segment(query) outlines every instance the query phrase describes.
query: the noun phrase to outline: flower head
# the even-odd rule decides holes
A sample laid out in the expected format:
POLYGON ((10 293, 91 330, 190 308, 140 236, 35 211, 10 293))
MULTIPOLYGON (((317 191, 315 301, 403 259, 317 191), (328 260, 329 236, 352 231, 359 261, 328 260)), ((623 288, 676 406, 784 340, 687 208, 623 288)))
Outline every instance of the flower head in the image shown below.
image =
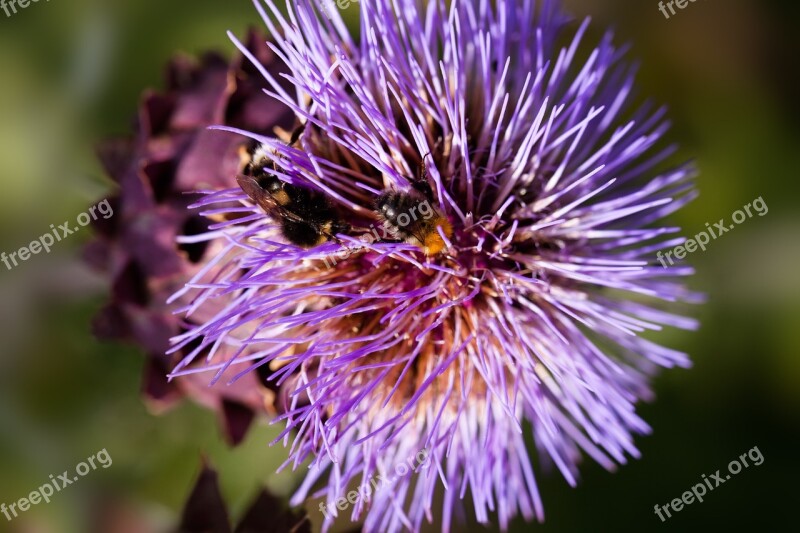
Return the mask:
MULTIPOLYGON (((271 135, 274 127, 290 128, 294 119, 290 110, 262 96, 266 81, 243 55, 230 61, 210 52, 199 61, 179 56, 169 63, 166 73, 167 86, 164 92, 148 91, 143 95, 134 137, 107 141, 99 147, 100 161, 119 187, 112 200, 118 216, 95 223, 96 238, 86 246, 85 257, 90 264, 108 276, 111 286, 111 300, 94 320, 94 331, 100 338, 127 340, 142 348, 147 355, 142 389, 151 406, 160 410, 170 405, 183 394, 220 411, 228 440, 238 444, 256 412, 262 410, 265 392, 254 377, 224 391, 209 389, 202 380, 183 379, 170 383, 165 379, 171 364, 163 358, 171 337, 182 331, 182 323, 165 303, 170 294, 183 285, 216 250, 217 244, 206 240, 177 243, 175 237, 206 233, 210 221, 186 209, 198 196, 186 193, 202 188, 225 188, 239 165, 239 150, 247 141, 240 137, 219 135, 206 129, 212 124, 225 124, 271 135)), ((249 34, 245 49, 267 69, 279 73, 283 67, 257 32, 249 34)))
POLYGON ((649 431, 634 405, 650 395, 649 378, 659 367, 689 366, 687 355, 658 345, 639 334, 667 326, 692 329, 694 321, 669 313, 667 303, 697 299, 678 280, 692 270, 654 264, 654 252, 671 245, 673 229, 657 222, 694 198, 691 166, 665 166, 674 149, 661 141, 668 127, 664 110, 631 105, 633 73, 609 35, 584 54, 585 23, 573 31, 552 0, 451 1, 378 0, 360 3, 360 35, 353 39, 336 13, 328 20, 307 0, 288 4, 288 16, 267 0, 268 12, 256 5, 277 41, 272 48, 290 68, 291 93, 266 71, 271 96, 293 110, 305 127, 294 142, 223 127, 263 143, 254 164, 262 182, 239 178, 244 187, 210 193, 198 204, 207 215, 236 214, 214 225, 207 238, 226 239, 225 248, 175 297, 193 299, 183 310, 188 319, 211 308, 211 316, 174 339, 174 351, 194 345, 172 376, 212 371, 214 383, 235 368, 239 377, 264 368, 283 394, 284 440, 294 465, 310 460, 308 475, 292 502, 316 496, 335 503, 355 481, 366 492, 372 477, 383 476, 390 485, 355 501, 348 513, 374 531, 417 530, 436 514, 449 531, 455 506, 468 494, 477 520, 488 523, 492 512, 504 529, 514 515, 543 519, 543 508, 525 442, 529 433, 543 461, 554 463, 570 484, 576 484, 580 456, 589 456, 610 470, 638 455, 633 436, 649 431), (319 243, 299 245, 286 230, 304 210, 289 203, 297 193, 322 198, 343 231, 323 231, 324 220, 311 221, 319 243), (404 212, 427 201, 434 221, 421 232, 398 227, 398 217, 383 208, 392 193, 404 212), (424 449, 429 459, 424 466, 396 468, 424 449), (438 485, 445 487, 442 511, 433 510, 434 492, 438 485), (287 194, 262 197, 254 182, 287 194))

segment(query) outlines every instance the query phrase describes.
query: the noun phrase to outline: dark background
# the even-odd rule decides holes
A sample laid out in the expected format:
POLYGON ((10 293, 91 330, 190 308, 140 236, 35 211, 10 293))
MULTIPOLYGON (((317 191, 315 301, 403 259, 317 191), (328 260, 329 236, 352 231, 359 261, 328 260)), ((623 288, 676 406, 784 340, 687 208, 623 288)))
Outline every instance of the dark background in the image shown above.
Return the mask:
MULTIPOLYGON (((668 371, 654 382, 658 400, 639 409, 655 432, 636 441, 643 455, 612 475, 587 460, 579 488, 572 489, 555 473, 539 473, 547 520, 540 531, 716 530, 745 528, 784 529, 796 522, 800 396, 800 241, 800 217, 797 210, 800 100, 797 81, 799 4, 793 1, 699 0, 666 21, 654 0, 569 0, 566 5, 576 17, 591 15, 596 37, 603 28, 615 27, 619 42, 633 42, 630 58, 641 60, 639 92, 669 105, 674 125, 670 138, 682 142, 680 156, 698 159, 700 198, 673 219, 690 236, 761 196, 769 207, 767 216, 752 218, 689 259, 699 272, 689 283, 708 294, 708 303, 691 310, 703 323, 699 333, 665 332, 656 338, 693 356, 694 369, 668 371), (652 506, 666 503, 755 446, 763 453, 764 464, 749 468, 662 524, 652 506)), ((219 468, 223 493, 236 514, 242 511, 262 482, 279 495, 288 496, 299 478, 291 473, 273 473, 286 456, 283 448, 267 446, 278 430, 262 422, 239 448, 229 449, 221 438, 214 414, 188 402, 160 417, 149 413, 138 397, 142 359, 135 348, 97 343, 89 333, 88 321, 104 300, 104 284, 80 266, 76 253, 89 235, 85 230, 9 272, 0 264, 0 502, 13 503, 58 473, 106 447, 114 461, 12 523, 20 531, 85 531, 85 518, 101 493, 155 524, 172 524, 198 472, 201 451, 219 468)), ((0 250, 13 251, 48 231, 50 224, 73 219, 111 187, 93 157, 92 145, 99 139, 128 132, 140 93, 146 87, 162 87, 162 65, 177 51, 197 53, 210 48, 233 53, 224 31, 229 29, 240 35, 259 18, 246 0, 55 1, 34 3, 9 19, 0 10, 0 250)), ((514 532, 534 528, 518 519, 514 532)), ((312 521, 319 522, 319 513, 310 505, 312 521)), ((346 14, 356 16, 356 3, 346 14)))

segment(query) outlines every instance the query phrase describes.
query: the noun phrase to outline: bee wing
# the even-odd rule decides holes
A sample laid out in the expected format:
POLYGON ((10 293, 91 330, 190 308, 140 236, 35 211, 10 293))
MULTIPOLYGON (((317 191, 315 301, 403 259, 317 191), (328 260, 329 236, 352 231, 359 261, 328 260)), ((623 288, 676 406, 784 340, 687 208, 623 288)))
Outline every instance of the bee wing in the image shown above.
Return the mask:
POLYGON ((280 205, 272 195, 261 187, 258 182, 254 177, 240 174, 235 178, 242 190, 260 207, 268 214, 274 218, 278 218, 300 223, 309 223, 289 210, 280 205))
POLYGON ((254 177, 241 174, 236 176, 237 182, 241 188, 250 198, 253 201, 263 209, 268 212, 273 210, 279 206, 274 198, 258 184, 258 182, 254 177))

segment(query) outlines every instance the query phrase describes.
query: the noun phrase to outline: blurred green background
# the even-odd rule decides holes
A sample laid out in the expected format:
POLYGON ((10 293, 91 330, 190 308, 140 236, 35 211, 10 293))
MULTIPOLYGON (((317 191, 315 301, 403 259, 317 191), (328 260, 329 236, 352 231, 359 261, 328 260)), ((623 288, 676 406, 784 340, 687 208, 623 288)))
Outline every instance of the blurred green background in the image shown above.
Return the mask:
MULTIPOLYGON (((642 60, 639 91, 671 106, 672 138, 682 143, 681 155, 699 160, 701 197, 673 218, 690 236, 761 196, 769 207, 769 214, 749 220, 689 259, 698 271, 690 285, 708 294, 709 303, 691 310, 703 323, 698 333, 664 333, 662 341, 692 354, 695 368, 665 372, 655 383, 658 400, 639 409, 655 433, 636 440, 644 456, 612 474, 587 461, 579 489, 571 490, 556 473, 539 475, 548 520, 538 531, 639 531, 664 528, 697 531, 749 528, 784 529, 796 521, 794 507, 800 500, 797 451, 800 440, 800 216, 797 204, 800 130, 798 68, 800 4, 770 0, 697 1, 666 21, 654 0, 570 0, 565 3, 575 16, 593 16, 595 30, 613 26, 619 40, 634 43, 631 57, 642 60), (671 500, 755 445, 764 454, 764 464, 750 468, 662 524, 652 509, 671 500)), ((40 504, 9 525, 0 515, 0 531, 86 531, 86 515, 99 494, 111 497, 158 524, 174 524, 205 453, 220 471, 221 487, 235 515, 243 510, 263 482, 280 495, 289 495, 297 478, 290 473, 273 473, 286 456, 283 448, 267 446, 278 430, 262 422, 239 448, 229 450, 220 435, 215 415, 188 402, 161 416, 152 416, 138 398, 142 358, 133 347, 97 343, 89 333, 89 320, 104 300, 102 282, 81 268, 76 253, 89 235, 87 230, 10 272, 0 266, 0 335, 4 343, 0 357, 0 502, 12 503, 55 475, 106 447, 114 461, 112 467, 95 471, 45 505, 40 504)), ((92 154, 95 141, 128 132, 142 89, 162 86, 163 65, 176 52, 233 51, 224 31, 240 34, 259 21, 249 1, 177 0, 57 0, 35 3, 9 18, 0 10, 0 250, 13 251, 48 231, 49 225, 73 218, 110 188, 92 154)), ((525 532, 532 527, 517 519, 512 530, 525 532)))

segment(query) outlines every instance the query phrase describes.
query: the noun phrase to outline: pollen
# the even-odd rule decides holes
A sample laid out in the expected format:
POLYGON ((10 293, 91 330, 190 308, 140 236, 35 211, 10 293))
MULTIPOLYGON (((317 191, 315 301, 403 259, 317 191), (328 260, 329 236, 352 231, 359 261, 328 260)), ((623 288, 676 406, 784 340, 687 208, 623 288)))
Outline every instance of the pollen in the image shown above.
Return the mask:
POLYGON ((424 252, 427 256, 433 256, 443 251, 447 246, 447 244, 438 231, 438 227, 441 227, 443 234, 449 239, 452 235, 452 225, 446 217, 442 216, 439 216, 432 221, 432 231, 425 236, 422 248, 424 252))

